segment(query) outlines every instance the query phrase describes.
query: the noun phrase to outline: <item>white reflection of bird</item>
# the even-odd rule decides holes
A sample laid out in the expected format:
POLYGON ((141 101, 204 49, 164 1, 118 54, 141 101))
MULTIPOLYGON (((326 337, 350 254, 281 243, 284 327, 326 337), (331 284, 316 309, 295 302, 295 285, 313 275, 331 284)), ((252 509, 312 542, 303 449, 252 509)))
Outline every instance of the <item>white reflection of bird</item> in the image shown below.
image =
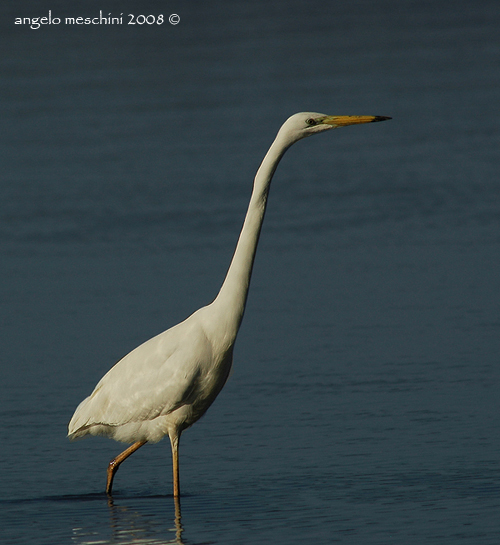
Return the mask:
POLYGON ((106 493, 111 493, 115 472, 124 460, 147 442, 157 442, 168 434, 171 442, 173 462, 173 488, 175 497, 180 496, 178 446, 181 433, 197 421, 206 411, 218 395, 227 380, 232 364, 233 348, 245 307, 253 264, 264 215, 271 180, 281 158, 290 146, 304 137, 347 125, 382 121, 391 118, 382 116, 328 116, 317 113, 299 113, 292 116, 283 124, 257 172, 247 212, 234 255, 221 289, 213 302, 195 312, 184 321, 139 346, 118 362, 100 381, 90 396, 78 406, 69 424, 68 434, 71 439, 89 435, 104 435, 132 445, 110 462, 108 467, 106 493))

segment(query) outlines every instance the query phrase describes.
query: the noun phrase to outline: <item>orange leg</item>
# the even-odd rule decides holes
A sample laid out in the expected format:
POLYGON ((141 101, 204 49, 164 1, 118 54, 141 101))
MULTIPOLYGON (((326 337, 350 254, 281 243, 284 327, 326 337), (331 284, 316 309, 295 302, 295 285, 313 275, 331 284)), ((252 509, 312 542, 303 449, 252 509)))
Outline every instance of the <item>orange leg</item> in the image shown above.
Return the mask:
POLYGON ((182 532, 184 531, 182 525, 181 513, 180 498, 178 497, 174 497, 175 513, 175 520, 174 520, 176 531, 176 535, 177 543, 181 544, 183 543, 182 539, 182 532))
POLYGON ((122 462, 142 446, 148 441, 138 441, 132 445, 120 454, 113 459, 109 464, 107 470, 107 475, 106 494, 111 495, 114 476, 119 467, 122 462))
POLYGON ((180 496, 180 489, 179 466, 178 448, 180 435, 173 436, 170 437, 172 450, 173 472, 173 494, 176 499, 180 496))

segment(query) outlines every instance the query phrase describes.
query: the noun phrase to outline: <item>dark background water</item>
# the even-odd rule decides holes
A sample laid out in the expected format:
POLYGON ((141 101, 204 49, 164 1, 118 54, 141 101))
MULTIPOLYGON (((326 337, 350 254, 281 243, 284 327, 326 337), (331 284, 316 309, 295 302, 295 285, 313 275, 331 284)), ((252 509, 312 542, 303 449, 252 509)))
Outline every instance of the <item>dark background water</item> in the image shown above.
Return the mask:
POLYGON ((236 348, 234 374, 205 418, 183 435, 181 451, 183 542, 214 543, 496 544, 500 542, 499 388, 500 308, 500 210, 499 159, 500 8, 497 1, 412 2, 408 0, 333 2, 89 2, 77 4, 55 1, 1 5, 1 77, 0 286, 1 352, 0 415, 2 428, 0 536, 2 543, 163 543, 176 540, 168 442, 142 448, 119 470, 112 507, 103 494, 106 462, 121 450, 120 444, 97 438, 72 444, 66 440, 66 425, 74 409, 115 361, 146 339, 179 321, 214 297, 226 271, 244 215, 254 173, 281 123, 295 111, 393 116, 392 122, 345 129, 298 143, 284 158, 274 180, 246 313, 236 348), (14 23, 16 17, 45 17, 50 9, 54 18, 123 14, 123 25, 44 26, 37 30, 14 23), (179 25, 127 25, 127 14, 180 14, 179 25))

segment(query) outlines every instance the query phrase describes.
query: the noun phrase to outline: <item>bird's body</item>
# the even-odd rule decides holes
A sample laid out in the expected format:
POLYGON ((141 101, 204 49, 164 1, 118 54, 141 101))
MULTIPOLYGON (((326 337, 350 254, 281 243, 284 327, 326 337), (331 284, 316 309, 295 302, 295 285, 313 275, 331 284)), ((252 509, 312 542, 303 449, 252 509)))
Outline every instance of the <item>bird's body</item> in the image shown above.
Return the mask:
POLYGON ((157 442, 167 434, 171 440, 174 470, 174 497, 179 495, 178 444, 181 432, 196 422, 206 411, 224 386, 231 369, 234 344, 244 312, 255 254, 266 207, 268 191, 274 171, 286 150, 296 141, 320 131, 352 124, 379 121, 390 118, 374 116, 327 116, 316 113, 300 113, 289 118, 282 127, 264 159, 257 173, 246 217, 230 267, 218 295, 212 303, 198 310, 182 322, 142 344, 117 363, 100 381, 90 396, 78 406, 69 424, 68 434, 72 439, 89 435, 104 435, 133 445, 112 461, 108 470, 107 493, 111 492, 114 475, 121 462, 146 442, 157 442))
POLYGON ((91 395, 83 401, 77 409, 70 425, 74 439, 87 434, 96 435, 105 435, 122 442, 146 441, 157 442, 167 434, 171 436, 178 430, 182 431, 201 417, 223 386, 228 376, 232 361, 232 343, 225 349, 219 349, 222 343, 219 339, 208 339, 204 323, 210 316, 210 307, 204 307, 181 323, 140 345, 121 360, 102 378, 91 395))

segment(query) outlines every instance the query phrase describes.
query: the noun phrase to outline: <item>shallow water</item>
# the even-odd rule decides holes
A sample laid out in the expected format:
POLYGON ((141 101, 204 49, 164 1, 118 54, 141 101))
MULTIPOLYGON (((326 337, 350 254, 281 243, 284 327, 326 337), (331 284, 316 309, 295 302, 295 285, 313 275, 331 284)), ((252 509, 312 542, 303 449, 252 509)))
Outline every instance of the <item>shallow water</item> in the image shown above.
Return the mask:
MULTIPOLYGON (((497 544, 500 538, 500 503, 498 401, 500 330, 500 191, 498 181, 499 10, 495 2, 414 3, 389 0, 338 5, 290 2, 285 9, 260 2, 168 7, 182 18, 176 27, 19 28, 10 22, 41 10, 37 3, 25 2, 22 8, 3 7, 2 147, 5 151, 0 186, 0 307, 3 379, 0 385, 0 414, 2 425, 0 536, 2 543, 242 543, 497 544), (293 112, 308 109, 327 113, 392 115, 393 121, 346 129, 298 143, 282 160, 273 183, 244 322, 237 342, 233 376, 204 418, 183 435, 181 447, 182 517, 171 495, 170 447, 166 441, 142 448, 119 469, 112 505, 103 493, 106 464, 122 446, 100 437, 69 444, 65 427, 75 408, 116 360, 151 336, 176 323, 214 297, 226 271, 244 215, 253 176, 279 125, 293 112)), ((109 12, 134 11, 138 5, 110 1, 103 9, 109 12)), ((54 14, 79 15, 64 2, 48 5, 54 14)), ((166 11, 164 3, 149 2, 151 14, 166 11)))

